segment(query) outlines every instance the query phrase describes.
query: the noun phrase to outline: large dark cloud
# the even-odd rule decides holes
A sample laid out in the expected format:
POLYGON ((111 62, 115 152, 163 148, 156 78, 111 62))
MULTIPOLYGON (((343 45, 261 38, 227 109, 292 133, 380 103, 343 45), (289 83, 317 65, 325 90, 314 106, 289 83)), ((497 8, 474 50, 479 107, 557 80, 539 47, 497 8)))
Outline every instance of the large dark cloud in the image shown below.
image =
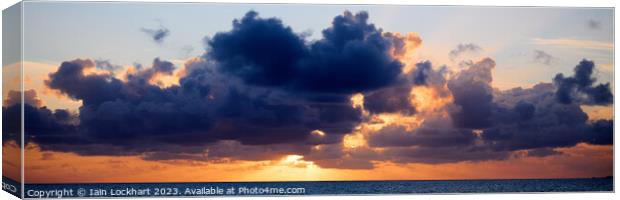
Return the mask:
POLYGON ((602 144, 612 144, 612 131, 607 120, 602 120, 588 121, 588 116, 581 108, 579 104, 565 104, 557 103, 552 85, 542 83, 530 89, 515 89, 498 94, 499 102, 509 105, 516 101, 518 102, 511 111, 507 110, 498 113, 497 120, 493 126, 484 129, 483 137, 494 149, 505 150, 518 150, 540 148, 570 147, 579 143, 602 144))
POLYGON ((309 56, 301 60, 299 68, 303 75, 299 81, 300 87, 314 91, 343 92, 361 92, 379 88, 391 84, 401 72, 402 64, 389 55, 392 48, 402 48, 402 46, 394 45, 394 41, 399 41, 399 38, 384 36, 382 30, 368 23, 368 15, 365 11, 354 15, 346 11, 344 15, 336 17, 333 21, 331 27, 323 31, 324 38, 310 45, 309 56))
MULTIPOLYGON (((170 147, 198 153, 196 149, 205 148, 226 141, 236 141, 243 145, 295 144, 307 149, 312 145, 337 143, 362 120, 361 110, 352 107, 349 98, 355 92, 372 90, 392 84, 401 71, 402 63, 390 57, 390 52, 403 48, 399 38, 390 34, 384 37, 382 31, 367 22, 367 13, 352 14, 348 12, 334 19, 333 26, 323 31, 324 38, 314 42, 307 42, 276 18, 262 19, 254 12, 248 12, 242 19, 233 21, 233 30, 216 34, 208 43, 210 48, 204 59, 186 63, 185 76, 180 78, 179 84, 164 88, 150 83, 158 75, 171 75, 176 68, 172 63, 155 58, 151 67, 136 67, 137 71, 127 74, 125 80, 121 80, 111 73, 87 73, 90 69, 102 64, 108 66, 112 64, 79 59, 62 63, 56 72, 50 74, 45 83, 48 87, 83 103, 73 124, 68 124, 64 134, 43 136, 37 130, 27 132, 44 149, 76 152, 87 155, 96 155, 99 147, 103 145, 130 154, 149 155, 149 160, 162 156, 170 147), (70 136, 77 140, 74 148, 55 142, 70 136), (316 130, 323 131, 323 135, 311 134, 316 130), (231 76, 239 77, 241 81, 235 81, 231 76)), ((59 111, 44 111, 52 115, 59 111)), ((44 108, 32 107, 42 112, 44 108)))
POLYGON ((206 56, 216 60, 220 63, 219 70, 236 75, 249 84, 265 86, 277 86, 291 88, 297 91, 307 91, 319 93, 349 93, 367 91, 391 84, 401 72, 402 64, 389 55, 392 50, 398 51, 403 48, 402 40, 390 34, 383 34, 383 31, 368 22, 368 14, 364 12, 354 14, 347 12, 334 18, 332 26, 322 31, 323 38, 317 41, 311 42, 305 41, 303 37, 293 32, 291 28, 284 25, 279 19, 273 18, 264 19, 258 17, 257 12, 249 12, 240 20, 235 20, 231 31, 217 33, 208 43, 210 50, 206 56))
MULTIPOLYGON (((580 143, 603 145, 613 144, 613 120, 588 120, 588 116, 580 106, 589 102, 584 101, 565 104, 557 102, 557 84, 541 83, 527 89, 519 88, 503 91, 491 88, 491 71, 496 63, 490 59, 484 59, 455 74, 446 84, 454 99, 452 106, 448 106, 449 118, 426 116, 424 122, 418 127, 407 129, 405 125, 390 125, 370 134, 367 139, 370 147, 381 147, 385 149, 384 154, 374 159, 401 162, 444 163, 450 162, 507 159, 521 151, 526 151, 526 156, 542 157, 557 154, 554 148, 575 146, 580 143)), ((594 81, 589 73, 579 78, 570 77, 575 84, 582 81, 582 85, 590 86, 594 81)), ((576 71, 587 72, 590 70, 579 69, 584 66, 577 66, 576 71)))
MULTIPOLYGON (((83 135, 87 136, 84 143, 118 145, 134 150, 138 148, 148 151, 157 147, 137 147, 138 143, 188 145, 203 145, 222 140, 232 140, 251 145, 258 145, 284 143, 296 143, 302 145, 306 143, 331 143, 339 141, 340 135, 347 133, 361 120, 360 110, 353 108, 348 101, 333 101, 329 103, 314 102, 286 92, 262 88, 251 89, 244 85, 221 82, 207 61, 190 63, 186 66, 187 75, 181 78, 178 86, 163 88, 150 84, 149 80, 156 74, 171 74, 174 68, 171 63, 155 59, 152 66, 127 75, 127 82, 122 81, 109 74, 85 74, 84 70, 96 66, 91 60, 76 60, 63 63, 55 73, 51 73, 46 83, 50 88, 55 89, 72 98, 84 102, 79 111, 79 124, 76 129, 83 135), (328 134, 319 139, 313 137, 310 133, 314 130, 322 130, 328 134)), ((42 139, 38 143, 45 145, 47 141, 42 139)))
POLYGON ((258 17, 258 13, 250 10, 242 19, 233 21, 233 29, 228 32, 221 32, 216 34, 208 43, 210 50, 208 53, 208 57, 216 60, 220 63, 219 70, 239 76, 246 82, 250 84, 265 85, 269 86, 274 85, 283 85, 288 84, 297 74, 296 68, 297 62, 307 54, 307 49, 302 38, 298 35, 294 33, 290 27, 284 25, 281 20, 275 18, 263 19, 258 17))

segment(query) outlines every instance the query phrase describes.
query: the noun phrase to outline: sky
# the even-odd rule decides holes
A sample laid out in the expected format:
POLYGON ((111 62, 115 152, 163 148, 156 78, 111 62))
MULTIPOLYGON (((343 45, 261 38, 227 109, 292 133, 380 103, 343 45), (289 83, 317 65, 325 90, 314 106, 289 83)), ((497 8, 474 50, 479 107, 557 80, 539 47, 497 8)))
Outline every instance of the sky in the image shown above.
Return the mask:
MULTIPOLYGON (((348 180, 525 178, 563 178, 607 176, 613 174, 613 9, 605 8, 428 6, 241 4, 77 3, 26 2, 24 18, 24 95, 26 106, 26 149, 25 175, 27 183, 82 182, 348 180)), ((3 89, 3 114, 10 115, 19 93, 3 89)), ((3 74, 17 74, 19 59, 3 63, 3 74)), ((4 133, 3 147, 8 150, 20 148, 4 133)))

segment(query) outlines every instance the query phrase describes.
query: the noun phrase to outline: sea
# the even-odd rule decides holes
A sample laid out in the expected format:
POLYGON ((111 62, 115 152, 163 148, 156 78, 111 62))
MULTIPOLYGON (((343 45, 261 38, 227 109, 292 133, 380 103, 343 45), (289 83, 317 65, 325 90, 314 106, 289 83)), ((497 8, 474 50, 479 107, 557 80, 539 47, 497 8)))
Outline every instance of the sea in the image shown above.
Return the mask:
POLYGON ((258 196, 265 195, 269 196, 316 195, 369 195, 392 194, 427 194, 431 193, 444 194, 491 193, 517 193, 566 192, 613 192, 613 178, 591 178, 587 179, 524 179, 502 180, 423 180, 401 181, 311 181, 289 182, 217 182, 195 183, 115 183, 81 184, 25 184, 25 197, 34 198, 95 197, 171 197, 192 196, 196 197, 213 196, 241 195, 258 196))

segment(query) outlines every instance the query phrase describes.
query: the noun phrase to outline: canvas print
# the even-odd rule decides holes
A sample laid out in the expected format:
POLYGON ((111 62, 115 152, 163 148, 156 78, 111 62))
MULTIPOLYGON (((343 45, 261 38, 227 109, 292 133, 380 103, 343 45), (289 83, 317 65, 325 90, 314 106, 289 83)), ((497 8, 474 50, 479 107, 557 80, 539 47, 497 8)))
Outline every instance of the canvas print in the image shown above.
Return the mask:
POLYGON ((372 5, 81 2, 24 2, 3 11, 4 21, 3 56, 3 189, 27 198, 88 197, 142 197, 294 195, 360 195, 442 193, 569 192, 613 192, 614 8, 372 5))

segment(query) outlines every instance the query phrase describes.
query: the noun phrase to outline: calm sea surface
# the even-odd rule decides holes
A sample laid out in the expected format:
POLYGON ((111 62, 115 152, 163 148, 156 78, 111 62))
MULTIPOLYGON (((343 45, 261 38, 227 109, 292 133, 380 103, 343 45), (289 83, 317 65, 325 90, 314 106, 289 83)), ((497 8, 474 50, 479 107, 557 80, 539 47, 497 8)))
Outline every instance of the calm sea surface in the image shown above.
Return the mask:
POLYGON ((531 179, 509 180, 443 180, 421 181, 331 181, 309 182, 252 182, 230 183, 140 183, 126 184, 122 183, 114 184, 26 184, 26 197, 119 197, 144 196, 215 196, 238 195, 304 195, 347 194, 408 194, 431 193, 484 193, 527 192, 590 192, 613 191, 613 178, 602 178, 600 179, 531 179))

